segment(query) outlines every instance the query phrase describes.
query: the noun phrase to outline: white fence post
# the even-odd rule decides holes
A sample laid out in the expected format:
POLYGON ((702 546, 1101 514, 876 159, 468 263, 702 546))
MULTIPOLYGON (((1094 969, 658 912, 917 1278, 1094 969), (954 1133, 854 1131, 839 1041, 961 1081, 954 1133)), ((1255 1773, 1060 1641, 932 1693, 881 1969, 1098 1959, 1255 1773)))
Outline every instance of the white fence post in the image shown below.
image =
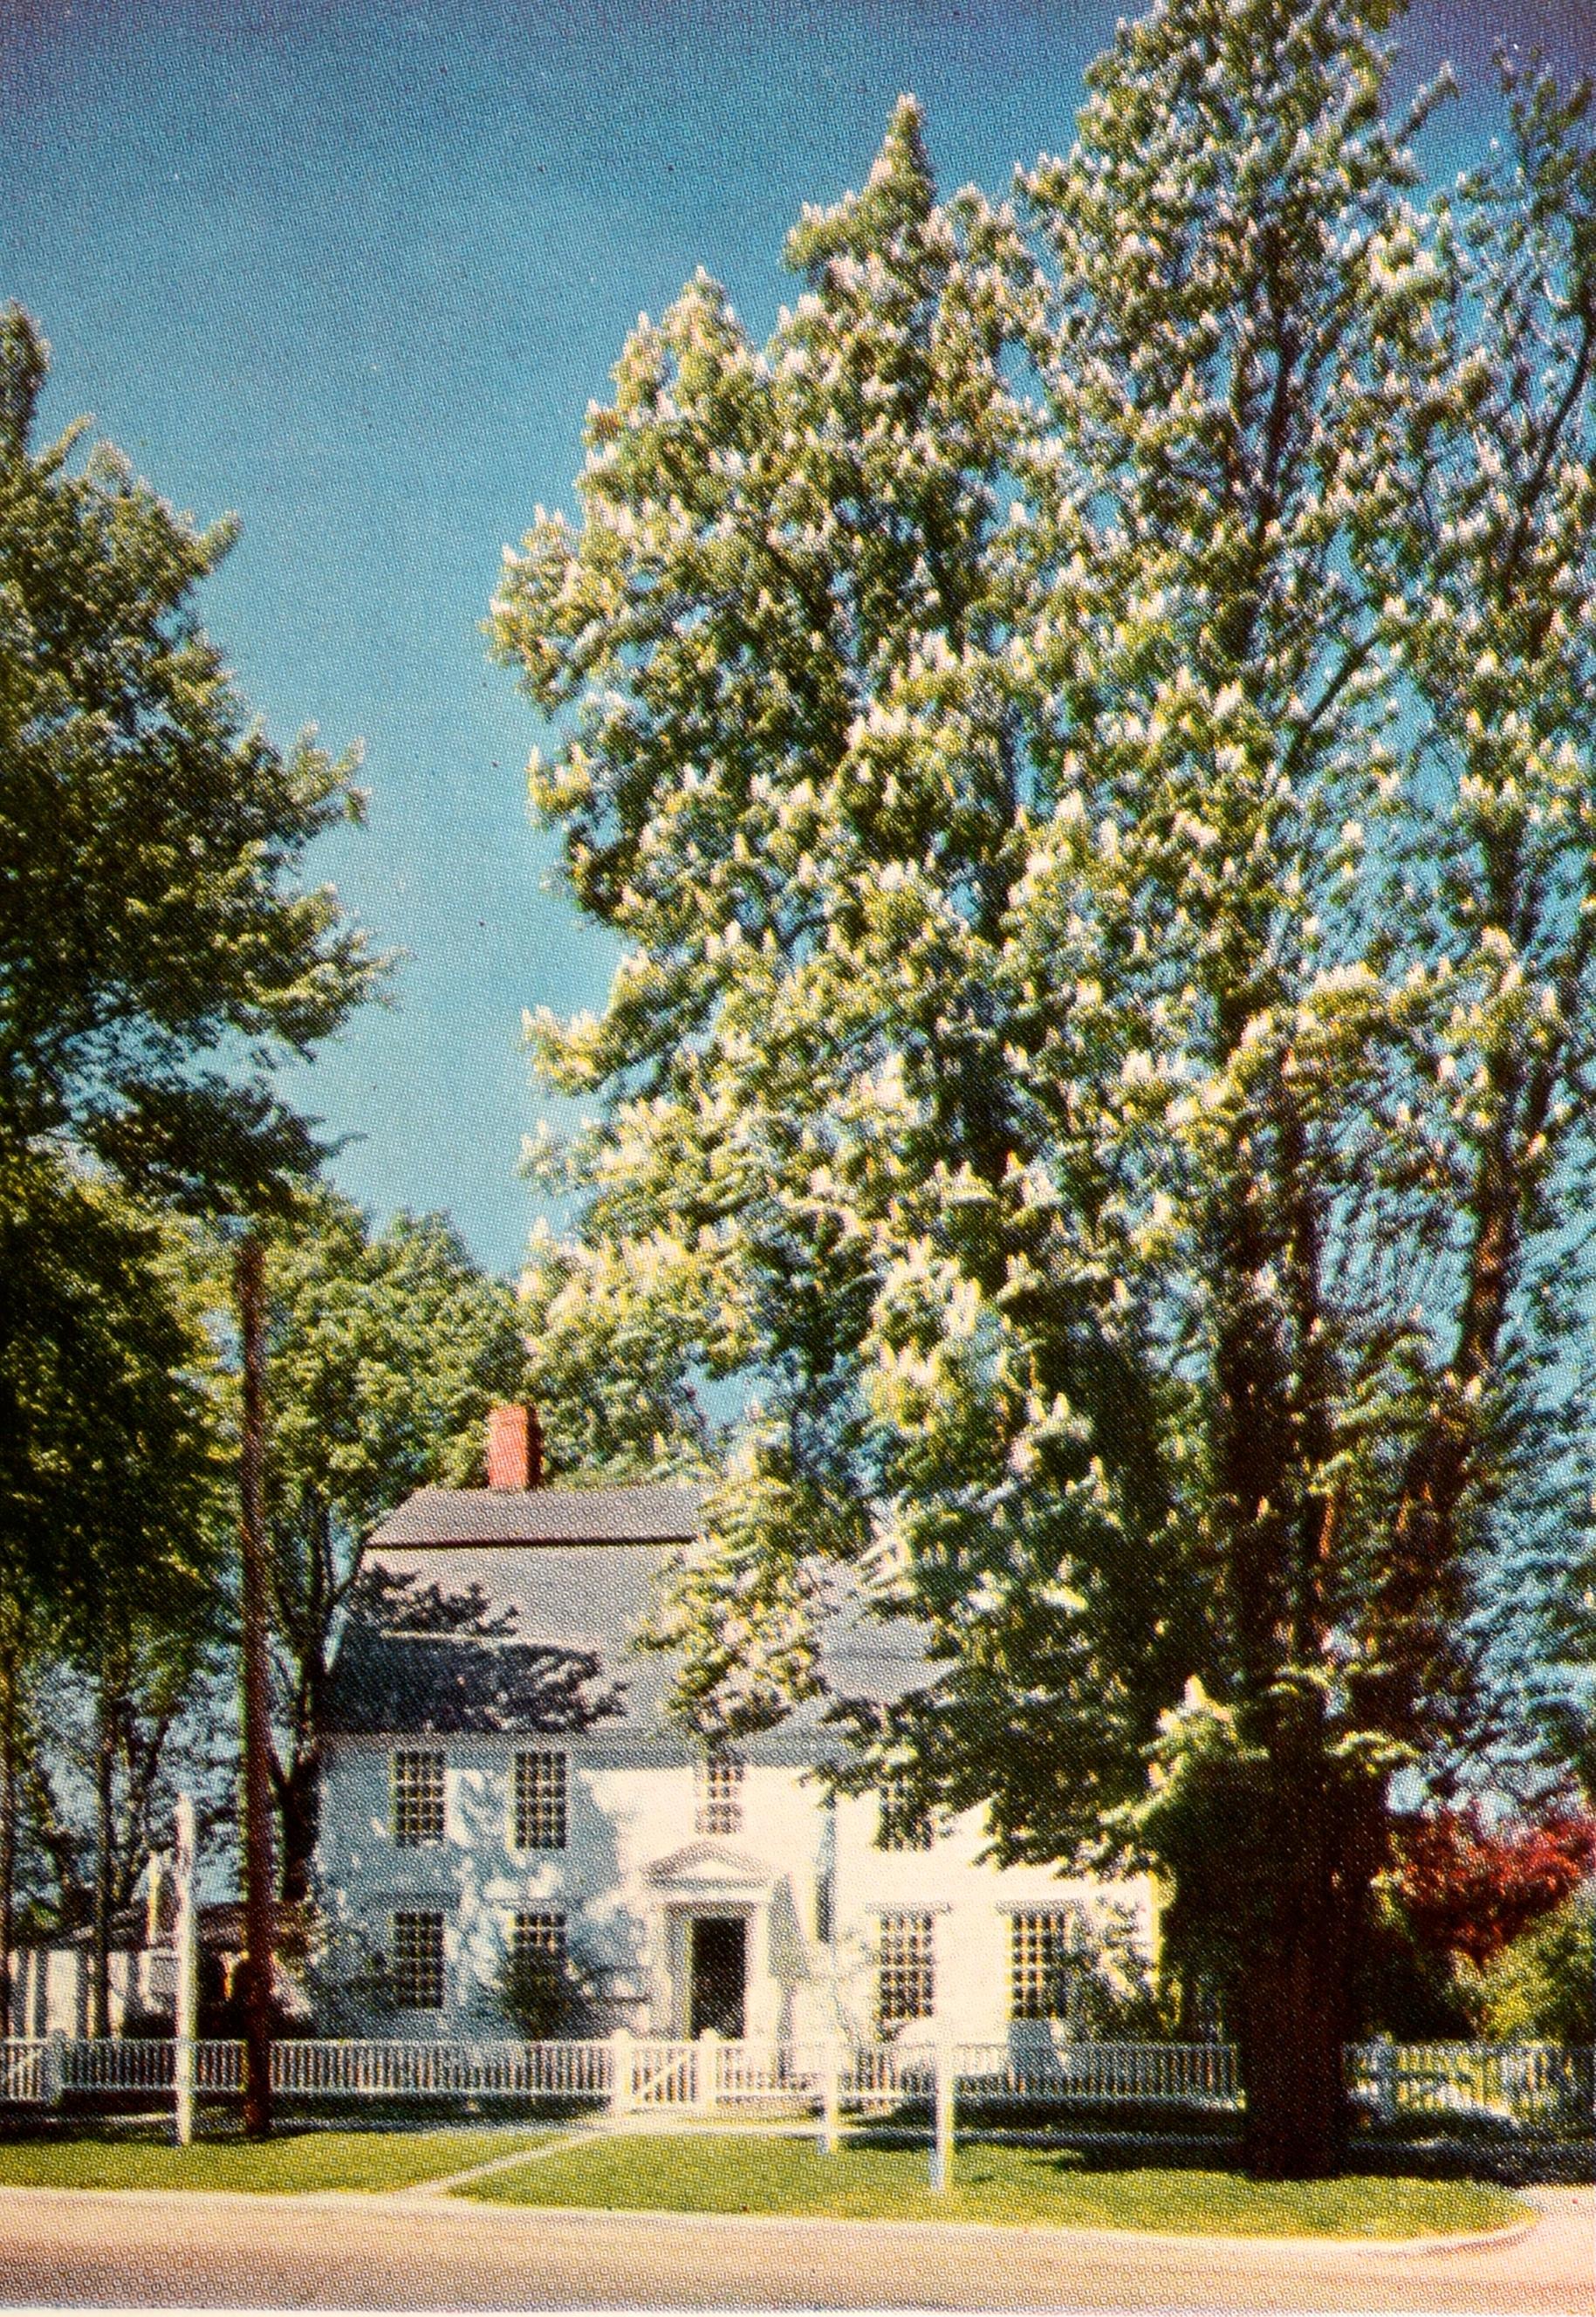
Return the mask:
POLYGON ((700 2112, 710 2112, 717 2107, 718 2095, 718 2069, 720 2037, 715 2028, 708 2027, 700 2032, 694 2054, 693 2105, 700 2112))
POLYGON ((633 2104, 633 2037, 626 2027, 617 2027, 610 2037, 611 2073, 609 2112, 614 2117, 631 2114, 633 2104))
POLYGON ((933 2126, 930 2169, 930 2186, 933 2193, 945 2193, 950 2185, 955 2125, 954 2116, 956 2053, 947 2026, 940 2022, 934 2043, 933 2126))
POLYGON ((194 1812, 191 1796, 184 1792, 177 1797, 174 1861, 176 1908, 173 1935, 174 1952, 174 2105, 176 2137, 180 2145, 190 2145, 193 2138, 198 1986, 196 1919, 194 1898, 195 1839, 194 1812))
POLYGON ((825 2038, 822 2053, 822 2126, 820 2144, 822 2152, 829 2155, 836 2152, 839 2138, 840 2081, 840 2054, 837 2037, 831 2035, 825 2038))
POLYGON ((61 2029, 52 2029, 47 2036, 40 2062, 40 2092, 42 2103, 51 2108, 60 2107, 66 2087, 66 2035, 61 2029))

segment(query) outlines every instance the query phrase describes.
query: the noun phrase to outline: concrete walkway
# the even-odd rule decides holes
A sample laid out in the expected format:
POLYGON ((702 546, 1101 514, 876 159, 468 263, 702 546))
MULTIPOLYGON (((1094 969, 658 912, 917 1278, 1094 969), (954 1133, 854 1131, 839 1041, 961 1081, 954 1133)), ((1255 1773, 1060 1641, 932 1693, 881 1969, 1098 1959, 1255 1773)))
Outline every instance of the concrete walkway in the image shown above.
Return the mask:
POLYGON ((906 2308, 1091 2311, 1480 2313, 1480 2317, 1596 2317, 1596 2213, 1589 2189, 1538 2190, 1538 2224, 1512 2241, 1449 2251, 1247 2240, 1148 2240, 1127 2232, 1020 2230, 977 2225, 543 2211, 487 2206, 431 2194, 306 2196, 0 2189, 0 2303, 282 2309, 760 2309, 906 2308))

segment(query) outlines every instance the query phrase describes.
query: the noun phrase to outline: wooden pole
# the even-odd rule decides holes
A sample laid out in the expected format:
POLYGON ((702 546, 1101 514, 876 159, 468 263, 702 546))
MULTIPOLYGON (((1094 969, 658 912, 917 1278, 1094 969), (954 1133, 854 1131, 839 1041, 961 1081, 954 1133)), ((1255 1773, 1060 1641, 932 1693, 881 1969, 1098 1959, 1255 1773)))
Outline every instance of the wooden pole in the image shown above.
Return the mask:
POLYGON ((274 1943, 269 1663, 263 1491, 265 1413, 264 1256, 261 1235, 250 1229, 236 1249, 236 1279, 242 1349, 243 1383, 240 1468, 240 1512, 244 1776, 244 1892, 246 1968, 243 2129, 248 2137, 265 2137, 272 2131, 271 2063, 274 1943))

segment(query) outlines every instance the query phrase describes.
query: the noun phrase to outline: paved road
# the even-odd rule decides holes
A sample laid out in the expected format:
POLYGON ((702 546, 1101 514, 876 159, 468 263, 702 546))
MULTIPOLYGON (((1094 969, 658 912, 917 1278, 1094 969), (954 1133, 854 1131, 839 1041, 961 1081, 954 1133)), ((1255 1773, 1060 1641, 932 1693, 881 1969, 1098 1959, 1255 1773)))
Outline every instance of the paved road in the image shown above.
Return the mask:
POLYGON ((0 2304, 418 2310, 538 2308, 807 2309, 882 2307, 1222 2312, 1471 2312, 1485 2317, 1596 2317, 1596 2229, 1590 2190, 1540 2191, 1541 2223, 1514 2245, 1421 2254, 1140 2240, 1128 2236, 926 2224, 873 2224, 504 2210, 433 2197, 298 2197, 0 2190, 0 2304))

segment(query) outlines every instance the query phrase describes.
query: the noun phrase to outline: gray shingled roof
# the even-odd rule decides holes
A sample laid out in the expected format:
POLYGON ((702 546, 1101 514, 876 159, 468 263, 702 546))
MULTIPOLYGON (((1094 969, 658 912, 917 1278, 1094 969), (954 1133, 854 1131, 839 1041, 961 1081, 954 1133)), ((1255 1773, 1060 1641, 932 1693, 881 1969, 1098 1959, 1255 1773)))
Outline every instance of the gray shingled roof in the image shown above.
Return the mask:
MULTIPOLYGON (((334 1667, 330 1726, 350 1732, 522 1728, 529 1731, 581 1725, 587 1708, 598 1730, 657 1737, 667 1728, 664 1707, 673 1671, 670 1654, 635 1646, 655 1605, 656 1582, 674 1543, 696 1534, 700 1491, 683 1486, 651 1483, 590 1489, 421 1490, 382 1523, 367 1543, 365 1564, 450 1597, 474 1594, 492 1617, 510 1616, 513 1638, 486 1644, 349 1630, 334 1667), (566 1673, 580 1673, 581 1706, 574 1717, 556 1663, 536 1661, 546 1651, 566 1658, 566 1673)), ((826 1639, 825 1664, 833 1697, 887 1701, 920 1684, 929 1670, 917 1632, 906 1624, 885 1625, 853 1610, 840 1616, 826 1639)), ((793 1718, 812 1726, 820 1709, 810 1704, 793 1718)))
POLYGON ((626 1716, 627 1687, 594 1652, 511 1641, 385 1633, 356 1619, 346 1629, 338 1654, 326 1716, 328 1728, 344 1733, 574 1735, 626 1716))
POLYGON ((369 1541, 370 1547, 492 1544, 620 1544, 684 1542, 697 1534, 702 1490, 685 1484, 649 1482, 584 1488, 548 1486, 528 1490, 425 1488, 415 1493, 381 1522, 369 1541))
MULTIPOLYGON (((656 1734, 664 1727, 661 1709, 669 1680, 668 1660, 633 1646, 653 1606, 655 1580, 669 1552, 668 1543, 404 1543, 386 1522, 366 1549, 365 1564, 449 1597, 475 1594, 493 1618, 509 1616, 520 1649, 577 1653, 591 1670, 584 1691, 606 1702, 602 1718, 610 1728, 656 1734)), ((523 1717, 498 1709, 477 1720, 477 1686, 513 1673, 518 1651, 458 1639, 430 1647, 410 1636, 358 1635, 352 1624, 334 1663, 330 1726, 350 1731, 523 1727, 530 1734, 548 1726, 548 1716, 535 1704, 523 1717), (473 1675, 465 1662, 474 1655, 485 1660, 473 1675)))

